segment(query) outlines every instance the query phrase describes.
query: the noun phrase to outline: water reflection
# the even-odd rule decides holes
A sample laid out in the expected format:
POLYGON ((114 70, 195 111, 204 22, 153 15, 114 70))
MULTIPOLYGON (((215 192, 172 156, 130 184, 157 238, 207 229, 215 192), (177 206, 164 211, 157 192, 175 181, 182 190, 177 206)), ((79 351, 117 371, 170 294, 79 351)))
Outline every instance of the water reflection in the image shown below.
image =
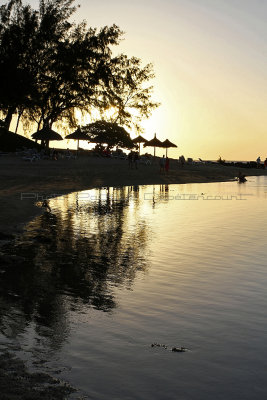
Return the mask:
POLYGON ((8 341, 20 345, 23 352, 33 359, 34 369, 45 367, 59 369, 62 378, 81 388, 89 397, 105 400, 121 398, 132 398, 143 400, 175 399, 185 395, 193 399, 233 398, 231 382, 242 382, 238 387, 240 400, 247 392, 250 399, 255 397, 246 382, 251 382, 251 376, 245 372, 254 369, 253 384, 262 385, 266 363, 258 354, 264 354, 266 325, 266 245, 263 233, 266 225, 265 181, 250 180, 243 185, 230 183, 159 186, 92 190, 50 200, 51 213, 44 213, 29 224, 23 237, 11 246, 3 248, 0 258, 4 264, 0 269, 0 328, 3 334, 0 344, 5 345, 8 341), (184 345, 190 349, 187 357, 177 358, 171 351, 156 352, 149 345, 155 341, 172 346, 184 345), (211 374, 215 374, 214 385, 209 384, 211 374), (245 370, 240 373, 240 365, 244 365, 245 370), (263 187, 253 188, 258 183, 263 187))
POLYGON ((69 330, 67 314, 74 311, 79 312, 82 305, 105 312, 110 312, 117 306, 113 291, 114 286, 123 286, 131 289, 132 284, 138 273, 144 273, 146 269, 146 249, 149 233, 145 218, 136 218, 140 206, 138 201, 139 193, 138 187, 115 189, 102 189, 72 194, 50 201, 51 213, 46 212, 28 224, 25 234, 14 246, 5 249, 6 253, 12 254, 15 262, 5 268, 2 274, 0 328, 7 337, 14 337, 23 332, 30 322, 34 322, 36 334, 43 336, 50 336, 50 349, 58 349, 67 338, 69 330))
MULTIPOLYGON (((122 286, 131 289, 138 273, 145 273, 148 267, 148 242, 153 243, 149 216, 161 205, 168 202, 171 207, 179 200, 176 208, 180 226, 186 226, 182 216, 188 206, 189 194, 192 190, 196 190, 199 210, 204 206, 205 197, 209 194, 207 184, 203 193, 203 185, 186 185, 170 189, 168 185, 144 187, 135 186, 122 188, 104 188, 75 193, 51 200, 50 204, 52 212, 46 212, 29 223, 22 238, 3 250, 11 257, 16 257, 7 262, 1 274, 1 286, 0 299, 1 303, 0 320, 0 330, 9 337, 14 337, 23 332, 32 321, 35 325, 35 331, 40 335, 47 336, 47 329, 51 331, 51 348, 59 348, 69 335, 68 313, 73 312, 80 312, 82 306, 86 305, 88 311, 92 309, 104 312, 111 312, 117 305, 113 288, 122 286)), ((223 194, 223 188, 250 195, 252 183, 241 186, 236 185, 217 184, 216 188, 223 194)))

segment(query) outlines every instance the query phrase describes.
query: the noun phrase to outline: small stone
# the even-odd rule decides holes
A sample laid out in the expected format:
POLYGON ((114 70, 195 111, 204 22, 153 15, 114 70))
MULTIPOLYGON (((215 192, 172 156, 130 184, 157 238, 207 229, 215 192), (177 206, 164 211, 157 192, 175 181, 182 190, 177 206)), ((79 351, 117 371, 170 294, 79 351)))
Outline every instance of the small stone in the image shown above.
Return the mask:
POLYGON ((11 255, 4 254, 0 255, 0 263, 7 264, 15 264, 13 263, 19 264, 23 263, 25 260, 25 258, 20 256, 12 255, 11 255))
POLYGON ((11 240, 15 238, 15 237, 14 235, 1 232, 0 233, 0 240, 11 240))
POLYGON ((172 350, 172 352, 185 352, 186 350, 187 349, 183 347, 177 348, 178 347, 173 347, 172 350))

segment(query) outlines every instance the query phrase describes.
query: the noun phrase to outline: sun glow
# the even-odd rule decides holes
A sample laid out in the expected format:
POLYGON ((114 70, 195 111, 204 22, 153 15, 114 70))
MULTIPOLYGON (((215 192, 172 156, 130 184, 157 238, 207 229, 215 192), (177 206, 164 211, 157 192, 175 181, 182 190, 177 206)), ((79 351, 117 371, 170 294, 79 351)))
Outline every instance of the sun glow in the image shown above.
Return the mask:
MULTIPOLYGON (((266 27, 267 5, 266 1, 237 0, 233 1, 215 0, 167 0, 163 3, 150 0, 133 2, 112 2, 105 0, 91 4, 88 0, 80 0, 81 7, 77 12, 78 20, 87 19, 88 25, 99 28, 114 22, 125 32, 125 37, 114 51, 141 58, 143 64, 154 63, 155 80, 150 83, 155 87, 153 99, 162 105, 152 112, 150 119, 141 121, 143 129, 142 135, 147 139, 152 139, 155 133, 160 140, 168 139, 179 147, 169 150, 169 155, 176 158, 182 154, 186 157, 214 160, 221 156, 228 160, 254 160, 259 155, 265 160, 267 144, 266 81, 267 77, 266 52, 266 27)), ((77 113, 77 121, 81 126, 100 119, 116 120, 116 108, 112 107, 101 114, 96 111, 83 115, 77 113)), ((50 143, 60 148, 66 146, 66 141, 50 143)), ((136 137, 136 131, 127 129, 132 138, 136 137)), ((28 0, 29 3, 36 5, 36 0, 28 0)), ((55 129, 62 135, 63 130, 55 129)))

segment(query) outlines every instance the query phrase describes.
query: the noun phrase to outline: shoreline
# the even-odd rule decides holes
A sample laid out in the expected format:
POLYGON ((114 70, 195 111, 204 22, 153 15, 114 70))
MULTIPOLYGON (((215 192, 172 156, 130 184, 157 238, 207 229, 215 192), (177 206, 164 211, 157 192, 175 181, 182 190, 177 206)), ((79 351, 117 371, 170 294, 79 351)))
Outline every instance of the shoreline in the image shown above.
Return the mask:
MULTIPOLYGON (((240 168, 224 166, 217 164, 208 165, 198 164, 179 166, 177 160, 170 159, 170 169, 168 174, 160 174, 157 160, 153 165, 140 164, 137 169, 129 169, 127 160, 110 159, 91 157, 82 157, 71 160, 62 159, 57 161, 43 160, 31 163, 23 160, 17 156, 0 156, 0 216, 0 234, 15 235, 21 233, 26 223, 42 212, 35 204, 41 196, 62 195, 73 192, 102 187, 179 184, 218 182, 233 180, 238 174, 240 168)), ((267 175, 267 171, 260 169, 241 169, 246 176, 267 175)))

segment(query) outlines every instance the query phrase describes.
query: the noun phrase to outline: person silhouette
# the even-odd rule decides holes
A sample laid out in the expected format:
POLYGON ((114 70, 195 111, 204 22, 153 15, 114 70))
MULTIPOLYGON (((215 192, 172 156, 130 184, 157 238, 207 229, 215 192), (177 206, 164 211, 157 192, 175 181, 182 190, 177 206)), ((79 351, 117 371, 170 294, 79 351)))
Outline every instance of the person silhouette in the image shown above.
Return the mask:
POLYGON ((165 164, 165 171, 168 175, 169 170, 169 166, 170 164, 169 159, 170 158, 166 157, 165 164))
POLYGON ((165 168, 165 163, 166 159, 165 161, 165 155, 163 155, 161 159, 160 157, 160 172, 164 172, 165 168))

